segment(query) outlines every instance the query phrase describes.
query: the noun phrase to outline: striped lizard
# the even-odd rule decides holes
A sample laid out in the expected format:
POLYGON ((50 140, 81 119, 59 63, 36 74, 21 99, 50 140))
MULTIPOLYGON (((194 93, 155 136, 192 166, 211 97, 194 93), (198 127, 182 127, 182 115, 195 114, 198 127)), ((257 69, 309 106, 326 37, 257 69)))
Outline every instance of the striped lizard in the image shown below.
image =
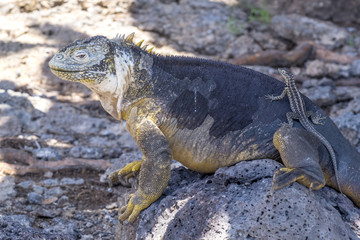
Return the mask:
POLYGON ((293 119, 298 119, 301 124, 306 130, 310 132, 317 137, 326 148, 330 155, 334 169, 336 181, 340 192, 342 192, 339 182, 337 165, 335 153, 331 145, 324 136, 319 133, 313 126, 309 119, 310 116, 313 123, 319 125, 323 125, 322 120, 326 118, 319 114, 315 114, 311 111, 306 111, 305 103, 299 91, 296 86, 295 81, 294 75, 290 70, 283 68, 278 69, 279 72, 285 80, 286 86, 282 93, 278 96, 267 95, 266 98, 272 101, 279 100, 283 99, 287 94, 292 112, 288 112, 286 115, 289 125, 293 127, 293 119))

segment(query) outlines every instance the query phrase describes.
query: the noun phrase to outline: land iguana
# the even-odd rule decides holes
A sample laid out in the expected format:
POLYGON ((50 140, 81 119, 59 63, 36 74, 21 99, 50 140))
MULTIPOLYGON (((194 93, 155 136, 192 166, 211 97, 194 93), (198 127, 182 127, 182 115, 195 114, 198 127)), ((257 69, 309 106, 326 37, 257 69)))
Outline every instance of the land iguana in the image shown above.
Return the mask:
MULTIPOLYGON (((308 131, 315 135, 327 149, 330 155, 332 162, 334 170, 335 176, 339 190, 342 193, 341 187, 338 183, 338 175, 336 157, 333 149, 331 145, 324 136, 323 136, 317 131, 315 129, 311 123, 308 118, 311 117, 313 123, 322 125, 324 124, 320 121, 326 118, 311 111, 307 111, 305 105, 304 101, 299 91, 296 86, 295 77, 289 69, 279 68, 278 70, 279 72, 285 80, 286 86, 282 93, 277 96, 269 95, 265 96, 268 100, 275 101, 283 99, 287 94, 290 104, 291 112, 286 113, 287 118, 289 126, 293 126, 293 119, 298 119, 302 126, 308 131)), ((282 168, 275 177, 275 179, 279 176, 280 172, 287 174, 295 169, 282 168)), ((325 180, 323 180, 323 185, 325 185, 325 180)), ((310 189, 314 188, 310 184, 310 189)), ((301 177, 301 173, 299 176, 301 177)))
MULTIPOLYGON (((286 167, 290 163, 289 168, 298 168, 280 180, 279 188, 285 186, 299 177, 292 174, 303 175, 298 181, 308 187, 316 185, 323 187, 314 177, 322 176, 328 186, 338 189, 331 159, 324 145, 311 144, 304 136, 308 133, 299 122, 294 122, 294 128, 279 127, 279 124, 286 121, 286 113, 291 111, 287 98, 272 103, 264 97, 280 92, 286 87, 284 83, 269 76, 243 67, 215 61, 188 57, 162 56, 150 52, 133 42, 134 34, 111 39, 101 36, 76 41, 58 51, 49 63, 52 73, 65 80, 83 83, 98 95, 104 109, 116 119, 125 120, 127 128, 144 155, 143 159, 130 164, 121 170, 109 176, 112 181, 117 182, 119 177, 128 177, 139 170, 139 187, 125 206, 120 209, 119 221, 134 222, 141 211, 159 198, 167 186, 170 176, 172 159, 176 160, 192 170, 204 173, 212 173, 221 167, 230 166, 241 161, 268 158, 283 162, 286 167), (309 152, 313 153, 310 158, 299 153, 309 152)), ((338 163, 339 183, 342 191, 360 208, 360 154, 342 135, 330 118, 326 117, 324 124, 313 126, 332 144, 338 163)), ((319 111, 325 116, 319 107, 303 96, 307 109, 314 112, 319 111)))

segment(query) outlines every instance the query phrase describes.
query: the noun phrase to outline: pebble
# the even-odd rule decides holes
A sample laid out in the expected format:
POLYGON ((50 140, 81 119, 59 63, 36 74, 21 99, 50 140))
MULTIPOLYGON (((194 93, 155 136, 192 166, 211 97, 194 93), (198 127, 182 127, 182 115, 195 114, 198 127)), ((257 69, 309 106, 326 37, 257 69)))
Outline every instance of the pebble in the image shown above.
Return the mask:
POLYGON ((48 161, 61 160, 61 156, 60 155, 55 149, 51 148, 39 148, 41 149, 34 150, 34 155, 35 153, 36 158, 48 161))
POLYGON ((16 195, 15 186, 15 178, 12 176, 0 176, 0 202, 2 202, 16 195))
POLYGON ((91 235, 82 235, 80 240, 91 240, 95 238, 91 235))
POLYGON ((35 183, 31 180, 29 180, 21 182, 17 185, 20 187, 26 189, 30 188, 30 186, 31 186, 35 183))
POLYGON ((53 218, 59 216, 61 213, 61 209, 50 209, 40 208, 36 210, 35 214, 39 217, 53 218))
POLYGON ((78 179, 66 178, 62 178, 60 181, 60 185, 79 185, 84 184, 84 179, 80 178, 78 179))
POLYGON ((114 209, 118 207, 117 203, 116 202, 112 202, 114 203, 111 203, 105 206, 106 209, 114 209))
POLYGON ((91 222, 87 222, 86 224, 86 228, 87 226, 88 228, 93 226, 93 223, 91 222))
POLYGON ((44 205, 49 204, 56 202, 58 199, 57 197, 49 197, 51 198, 47 198, 42 201, 42 204, 46 204, 44 205))
POLYGON ((31 192, 27 194, 27 198, 29 203, 32 204, 41 204, 42 200, 43 200, 43 196, 42 195, 35 192, 31 192))
POLYGON ((350 71, 353 76, 360 76, 360 59, 355 60, 353 63, 352 63, 350 71))
POLYGON ((40 182, 41 184, 47 187, 52 186, 59 185, 59 183, 58 179, 53 179, 49 178, 51 179, 46 179, 40 182))
POLYGON ((48 171, 44 173, 44 177, 48 178, 52 178, 53 176, 53 172, 49 171, 48 171))
POLYGON ((41 186, 37 185, 33 185, 32 190, 33 188, 33 191, 39 194, 43 194, 45 190, 45 188, 41 186))
POLYGON ((72 148, 71 148, 69 153, 72 157, 77 158, 95 159, 99 159, 104 157, 104 151, 100 148, 93 148, 82 146, 76 146, 72 148))
POLYGON ((64 205, 69 204, 69 198, 65 195, 64 195, 60 197, 58 201, 59 206, 60 205, 64 205))
POLYGON ((72 218, 76 212, 76 208, 74 207, 70 207, 65 209, 64 208, 63 215, 64 216, 68 218, 72 218))
POLYGON ((64 194, 66 192, 60 188, 62 187, 55 187, 48 189, 45 193, 45 197, 58 197, 64 194))

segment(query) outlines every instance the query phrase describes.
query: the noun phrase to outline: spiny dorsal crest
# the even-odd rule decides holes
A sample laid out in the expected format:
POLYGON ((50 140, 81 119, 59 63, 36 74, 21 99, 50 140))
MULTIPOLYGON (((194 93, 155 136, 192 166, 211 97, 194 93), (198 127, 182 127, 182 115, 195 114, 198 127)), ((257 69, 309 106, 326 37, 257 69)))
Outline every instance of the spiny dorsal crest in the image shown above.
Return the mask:
POLYGON ((149 53, 153 53, 153 51, 154 47, 153 47, 148 50, 146 50, 148 46, 149 45, 143 45, 145 46, 141 47, 144 40, 142 40, 136 44, 133 43, 133 38, 134 40, 135 31, 127 36, 124 33, 123 35, 117 34, 115 38, 117 40, 127 45, 131 45, 139 47, 143 50, 148 52, 149 53))

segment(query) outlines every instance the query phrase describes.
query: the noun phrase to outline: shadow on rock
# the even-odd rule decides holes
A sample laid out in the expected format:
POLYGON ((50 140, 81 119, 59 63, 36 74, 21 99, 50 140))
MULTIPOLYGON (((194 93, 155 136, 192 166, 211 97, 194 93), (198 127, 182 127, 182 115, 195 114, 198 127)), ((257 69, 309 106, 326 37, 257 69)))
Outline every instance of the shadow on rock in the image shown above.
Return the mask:
POLYGON ((348 210, 341 212, 353 212, 352 219, 360 217, 360 212, 346 197, 342 196, 332 189, 327 187, 319 191, 309 193, 305 187, 297 183, 291 185, 270 195, 273 172, 282 165, 272 160, 255 160, 241 162, 234 166, 220 169, 213 175, 203 175, 181 168, 173 170, 169 186, 163 197, 154 203, 147 209, 142 212, 135 226, 121 225, 121 231, 117 231, 117 239, 136 233, 136 239, 277 239, 305 239, 358 239, 350 225, 350 221, 342 219, 342 216, 334 206, 343 202, 348 203, 341 205, 348 210))

